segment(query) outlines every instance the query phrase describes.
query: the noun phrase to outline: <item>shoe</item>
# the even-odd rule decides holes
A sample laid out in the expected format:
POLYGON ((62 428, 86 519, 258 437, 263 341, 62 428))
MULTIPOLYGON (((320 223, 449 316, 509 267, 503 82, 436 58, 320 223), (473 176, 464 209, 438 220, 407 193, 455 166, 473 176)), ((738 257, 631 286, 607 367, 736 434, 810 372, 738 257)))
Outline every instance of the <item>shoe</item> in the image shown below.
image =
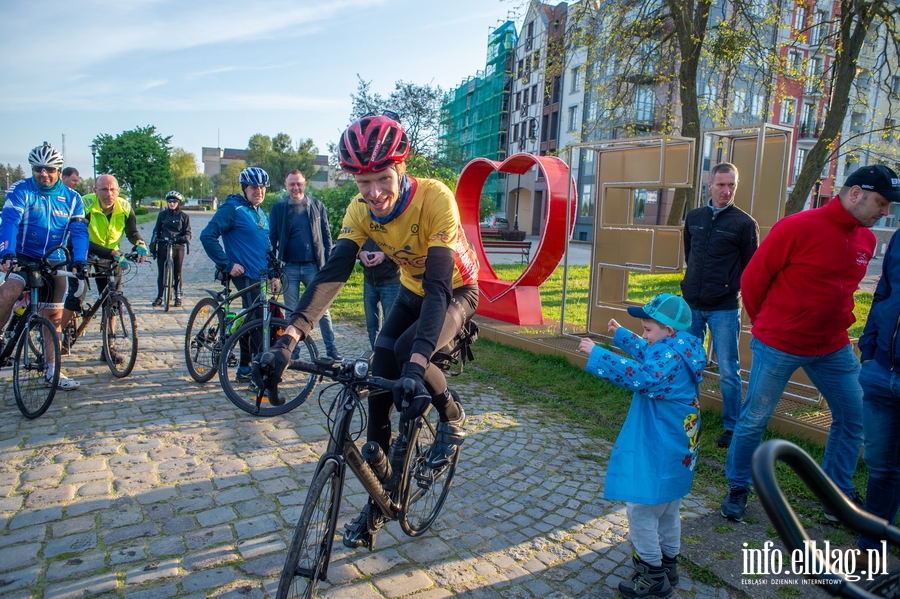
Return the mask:
POLYGON ((743 487, 729 486, 728 492, 721 505, 720 510, 721 515, 726 518, 738 522, 742 522, 749 496, 749 489, 743 487))
POLYGON ((336 348, 332 348, 326 352, 329 357, 336 362, 342 362, 343 358, 336 348))
POLYGON ((239 366, 236 371, 235 378, 235 382, 243 382, 250 381, 251 379, 252 368, 249 366, 239 366))
POLYGON ((449 462, 457 451, 457 447, 461 446, 467 434, 465 429, 466 415, 461 404, 457 402, 460 412, 459 416, 456 420, 447 422, 439 422, 436 428, 435 440, 430 449, 426 461, 426 465, 433 469, 441 468, 449 462))
POLYGON ((366 546, 370 550, 374 550, 376 534, 384 524, 385 519, 383 515, 377 507, 372 504, 370 500, 364 508, 359 516, 351 523, 345 526, 345 530, 343 543, 346 547, 355 548, 366 546))
POLYGON ((643 561, 636 553, 632 558, 635 572, 631 580, 619 583, 618 590, 623 596, 630 598, 639 598, 650 597, 663 599, 672 595, 673 589, 667 577, 667 573, 664 566, 653 566, 643 561))
MULTIPOLYGON (((57 384, 57 389, 67 390, 74 390, 80 387, 80 383, 79 382, 69 378, 62 374, 60 374, 57 384)), ((51 381, 48 379, 47 381, 48 385, 51 381)))
POLYGON ((163 301, 161 297, 157 297, 152 303, 152 304, 153 307, 157 307, 162 305, 163 301))
POLYGON ((176 297, 174 301, 174 307, 180 307, 183 305, 182 301, 180 297, 176 297))
POLYGON ((666 576, 671 586, 674 587, 679 583, 679 576, 677 568, 678 556, 668 557, 663 553, 662 561, 662 565, 666 572, 666 576))
POLYGON ((729 448, 732 441, 733 435, 733 431, 726 430, 717 440, 717 446, 720 448, 729 448))
MULTIPOLYGON (((114 364, 119 365, 124 364, 124 358, 119 355, 114 351, 111 351, 112 360, 114 364)), ((101 350, 100 360, 105 363, 107 362, 105 353, 101 350)))
MULTIPOLYGON (((861 509, 864 509, 864 502, 860 496, 858 492, 855 491, 847 497, 855 505, 861 509)), ((837 523, 840 521, 838 517, 830 512, 827 508, 823 506, 823 513, 826 520, 833 523, 837 523)))

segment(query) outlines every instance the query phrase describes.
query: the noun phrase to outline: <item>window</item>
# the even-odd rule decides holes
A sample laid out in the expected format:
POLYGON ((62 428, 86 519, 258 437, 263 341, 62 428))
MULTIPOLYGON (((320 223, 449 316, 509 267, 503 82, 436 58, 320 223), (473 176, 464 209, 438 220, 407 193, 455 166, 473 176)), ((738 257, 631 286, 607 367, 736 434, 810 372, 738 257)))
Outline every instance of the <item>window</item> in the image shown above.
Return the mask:
POLYGON ((762 114, 764 103, 764 99, 762 94, 753 94, 750 110, 750 115, 757 118, 762 118, 762 114))
POLYGON ((655 96, 653 88, 648 85, 643 85, 636 88, 635 99, 635 120, 642 122, 653 122, 655 111, 655 96))
POLYGON ((537 95, 538 87, 539 86, 535 85, 531 87, 531 99, 530 103, 533 104, 537 103, 537 95))
POLYGON ((515 110, 519 110, 521 108, 522 102, 522 93, 521 91, 516 93, 515 106, 515 110))
POLYGON ((797 78, 802 72, 802 64, 803 56, 801 52, 794 50, 790 50, 787 55, 787 61, 786 68, 788 77, 797 78))
POLYGON ((786 98, 781 102, 780 119, 780 124, 792 126, 794 125, 796 109, 796 98, 786 98))
POLYGON ((576 131, 577 125, 577 115, 578 105, 574 106, 569 106, 568 110, 567 131, 571 132, 576 131))
POLYGON ((733 112, 736 114, 742 114, 746 112, 747 106, 746 107, 747 90, 742 89, 735 91, 733 112))
POLYGON ((519 128, 519 124, 517 122, 513 127, 512 133, 511 142, 515 142, 518 141, 519 128))
POLYGON ((585 183, 582 188, 582 193, 578 196, 579 208, 579 216, 584 217, 590 216, 591 212, 592 196, 594 187, 593 183, 585 183))
POLYGON ((822 63, 822 59, 819 57, 813 57, 808 60, 806 74, 806 81, 804 87, 804 91, 807 93, 816 93, 820 91, 822 87, 822 81, 824 77, 822 63))
POLYGON ((828 12, 819 10, 815 12, 814 20, 811 26, 809 44, 813 46, 818 46, 824 43, 828 36, 829 25, 828 20, 828 12))
POLYGON ((808 152, 808 150, 800 148, 802 149, 798 149, 796 158, 794 168, 792 183, 796 182, 805 162, 808 152))
POLYGON ((517 77, 520 78, 523 76, 524 72, 524 59, 518 61, 517 66, 517 77))
POLYGON ((800 134, 800 138, 813 137, 815 133, 817 111, 815 105, 804 103, 802 108, 800 125, 801 129, 800 134))
POLYGON ((807 11, 805 6, 799 5, 801 6, 797 6, 793 27, 798 31, 802 31, 806 29, 807 11))
POLYGON ((534 34, 534 21, 528 23, 527 28, 527 37, 531 38, 534 34))
POLYGON ((896 97, 900 96, 900 76, 893 76, 891 82, 891 91, 892 95, 896 97))
POLYGON ((575 67, 571 69, 571 85, 570 92, 573 93, 580 91, 583 83, 582 78, 583 71, 581 67, 575 67))

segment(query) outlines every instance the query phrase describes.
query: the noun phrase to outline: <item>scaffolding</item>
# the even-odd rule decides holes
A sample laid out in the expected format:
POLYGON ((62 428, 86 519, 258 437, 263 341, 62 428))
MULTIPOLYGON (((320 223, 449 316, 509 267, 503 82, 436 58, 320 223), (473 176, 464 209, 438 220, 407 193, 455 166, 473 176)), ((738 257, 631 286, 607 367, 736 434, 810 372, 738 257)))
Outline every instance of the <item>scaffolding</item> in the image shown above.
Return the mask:
MULTIPOLYGON (((485 69, 445 94, 441 110, 441 141, 447 158, 460 169, 473 158, 486 158, 499 161, 505 160, 507 153, 507 136, 514 53, 517 37, 514 23, 508 20, 489 34, 485 69)), ((493 174, 487 179, 482 193, 492 196, 496 209, 501 209, 504 195, 499 175, 493 174)))

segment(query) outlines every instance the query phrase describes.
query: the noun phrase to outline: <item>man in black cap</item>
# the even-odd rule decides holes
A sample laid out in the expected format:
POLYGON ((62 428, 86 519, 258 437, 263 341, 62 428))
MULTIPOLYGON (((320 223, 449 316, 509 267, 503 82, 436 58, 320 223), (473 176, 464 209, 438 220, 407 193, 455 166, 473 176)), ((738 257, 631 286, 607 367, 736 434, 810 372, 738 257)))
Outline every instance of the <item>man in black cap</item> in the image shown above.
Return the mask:
MULTIPOLYGON (((900 508, 900 438, 897 434, 900 419, 900 336, 900 290, 895 296, 892 289, 900 287, 900 241, 896 232, 889 242, 882 266, 882 275, 876 288, 871 308, 859 346, 862 362, 859 380, 863 391, 863 429, 866 442, 865 459, 869 475, 867 487, 865 510, 890 522, 895 522, 900 508)), ((865 180, 859 182, 860 187, 880 193, 893 201, 900 201, 900 180, 894 171, 881 165, 869 168, 877 169, 880 179, 874 182, 865 180), (887 190, 889 181, 891 189, 887 190)), ((880 540, 863 536, 856 541, 859 549, 881 548, 880 540)))
MULTIPOLYGON (((751 459, 794 371, 801 367, 828 403, 833 418, 822 466, 824 471, 851 500, 861 503, 852 482, 863 438, 862 391, 859 382, 860 365, 846 331, 855 322, 853 295, 865 274, 875 246, 875 235, 868 229, 887 214, 892 201, 900 202, 900 181, 891 169, 880 165, 863 167, 850 175, 837 196, 821 208, 804 211, 779 220, 762 242, 740 278, 744 306, 752 324, 752 366, 746 395, 725 463, 729 489, 720 509, 725 518, 742 521, 749 495, 751 459)), ((825 517, 834 521, 834 516, 826 512, 825 517)))

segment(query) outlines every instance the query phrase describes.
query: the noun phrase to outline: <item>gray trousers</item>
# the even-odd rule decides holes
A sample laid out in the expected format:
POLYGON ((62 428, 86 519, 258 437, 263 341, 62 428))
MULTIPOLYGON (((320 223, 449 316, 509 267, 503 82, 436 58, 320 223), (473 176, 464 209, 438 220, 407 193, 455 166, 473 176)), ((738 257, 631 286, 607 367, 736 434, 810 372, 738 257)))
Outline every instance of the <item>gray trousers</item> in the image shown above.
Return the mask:
POLYGON ((677 556, 680 552, 680 512, 681 498, 673 501, 656 505, 650 505, 626 502, 626 513, 629 525, 631 541, 635 551, 643 561, 653 566, 660 566, 663 555, 670 557, 677 556))

